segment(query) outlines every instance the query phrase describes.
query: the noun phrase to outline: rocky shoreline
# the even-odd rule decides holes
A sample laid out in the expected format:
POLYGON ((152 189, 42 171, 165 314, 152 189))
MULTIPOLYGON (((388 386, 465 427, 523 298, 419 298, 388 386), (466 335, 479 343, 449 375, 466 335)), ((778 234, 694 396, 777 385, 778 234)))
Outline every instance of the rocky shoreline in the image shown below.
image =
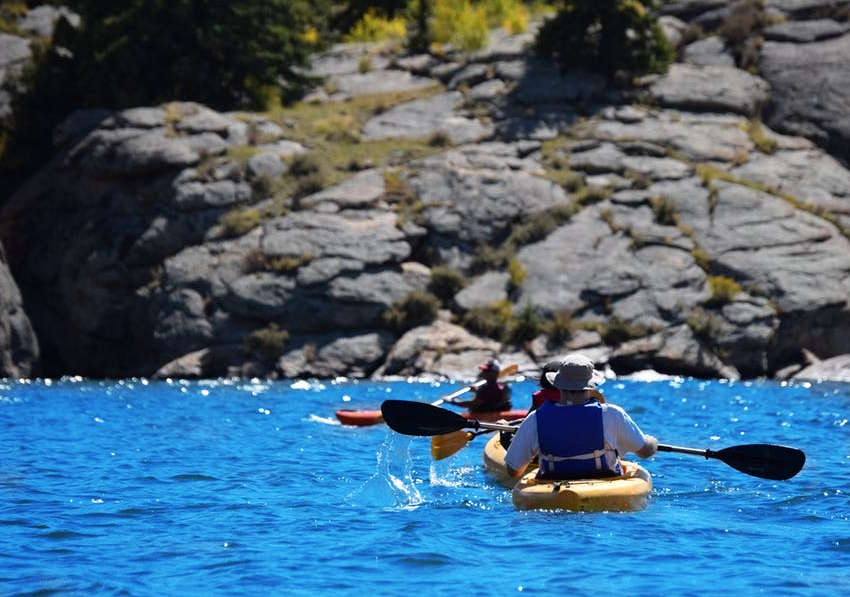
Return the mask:
POLYGON ((559 73, 526 50, 534 34, 495 34, 481 53, 403 56, 378 46, 342 45, 315 59, 312 72, 326 81, 300 106, 264 114, 221 113, 185 101, 115 112, 78 111, 55 131, 55 158, 2 205, 0 216, 0 296, 0 376, 77 374, 95 377, 314 377, 436 374, 464 378, 489 354, 530 366, 568 350, 581 350, 619 374, 650 368, 664 373, 723 378, 792 377, 847 379, 850 348, 850 118, 850 76, 842 58, 850 54, 850 27, 837 16, 850 2, 767 0, 767 9, 786 19, 767 28, 756 74, 737 68, 734 53, 711 29, 729 3, 689 0, 667 4, 662 22, 672 39, 698 22, 708 33, 680 48, 681 60, 665 75, 644 78, 635 88, 620 89, 591 74, 559 73), (469 282, 442 299, 436 319, 411 325, 388 324, 387 313, 413 295, 435 290, 437 267, 453 271, 469 282), (475 317, 506 312, 505 326, 530 326, 523 335, 486 337, 475 317))

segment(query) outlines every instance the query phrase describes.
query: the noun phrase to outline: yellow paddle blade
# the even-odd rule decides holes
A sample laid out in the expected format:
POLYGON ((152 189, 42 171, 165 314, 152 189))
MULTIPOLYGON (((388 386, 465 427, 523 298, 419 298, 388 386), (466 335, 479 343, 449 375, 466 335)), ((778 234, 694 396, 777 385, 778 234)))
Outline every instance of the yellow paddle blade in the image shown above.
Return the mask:
POLYGON ((501 369, 499 373, 499 378, 505 377, 517 373, 518 369, 518 364, 510 364, 501 369))
POLYGON ((431 437, 431 453, 434 460, 441 460, 451 456, 467 445, 467 443, 475 436, 472 432, 460 430, 446 434, 431 437))

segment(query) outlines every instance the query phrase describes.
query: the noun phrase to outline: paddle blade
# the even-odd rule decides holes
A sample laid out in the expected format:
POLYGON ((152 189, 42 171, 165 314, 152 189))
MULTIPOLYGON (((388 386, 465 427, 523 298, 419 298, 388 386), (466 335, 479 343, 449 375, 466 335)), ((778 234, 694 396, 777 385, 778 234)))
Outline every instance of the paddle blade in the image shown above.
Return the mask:
POLYGON ((765 444, 750 444, 729 447, 716 452, 709 452, 708 456, 719 459, 730 466, 744 473, 757 477, 774 480, 786 480, 795 476, 803 467, 805 463, 805 454, 799 449, 784 446, 765 444))
POLYGON ((386 424, 391 428, 401 434, 417 436, 431 436, 444 434, 459 430, 469 425, 468 420, 456 413, 424 403, 398 400, 385 400, 381 406, 381 411, 386 424))
POLYGON ((451 433, 433 436, 431 439, 431 453, 434 460, 441 460, 449 457, 465 447, 474 436, 472 432, 460 430, 451 433))

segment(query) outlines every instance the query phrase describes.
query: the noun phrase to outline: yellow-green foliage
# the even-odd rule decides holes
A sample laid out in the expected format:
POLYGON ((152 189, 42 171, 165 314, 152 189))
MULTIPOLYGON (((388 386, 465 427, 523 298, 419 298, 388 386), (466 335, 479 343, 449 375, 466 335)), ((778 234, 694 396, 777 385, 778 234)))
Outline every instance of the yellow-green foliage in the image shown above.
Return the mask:
POLYGON ((240 236, 250 231, 260 223, 261 216, 258 210, 246 208, 239 208, 228 212, 222 216, 221 221, 226 236, 240 236))
POLYGON ((710 258, 707 252, 703 249, 699 247, 695 247, 692 251, 692 255, 696 264, 704 271, 709 271, 710 265, 710 258))
POLYGON ((527 29, 528 21, 528 11, 522 2, 515 0, 484 0, 482 4, 487 15, 488 23, 491 27, 500 26, 510 33, 515 34, 523 33, 527 29))
POLYGON ((289 340, 290 336, 287 330, 281 328, 275 323, 271 323, 266 327, 261 329, 255 330, 246 338, 245 345, 246 352, 269 359, 273 359, 280 356, 284 347, 289 340))
POLYGON ((431 39, 438 44, 449 44, 466 51, 475 51, 482 48, 488 43, 489 33, 487 14, 484 6, 476 6, 468 0, 435 0, 433 8, 433 16, 431 24, 431 39))
POLYGON ((431 322, 435 319, 440 305, 439 299, 429 292, 411 291, 404 298, 397 302, 389 309, 383 313, 383 321, 386 326, 397 331, 405 331, 411 328, 431 322))
POLYGON ((742 290, 741 286, 733 279, 725 276, 709 276, 707 279, 711 292, 711 296, 707 302, 710 305, 722 305, 731 302, 742 290))
POLYGON ((401 40, 406 36, 407 30, 405 20, 400 16, 393 18, 388 18, 374 9, 369 9, 360 20, 356 23, 345 37, 345 41, 352 42, 375 42, 385 40, 401 40))
POLYGON ((502 338, 505 342, 513 343, 517 344, 531 340, 540 335, 544 327, 543 320, 531 304, 526 304, 517 315, 509 319, 503 333, 502 338))
POLYGON ((753 119, 746 122, 744 129, 755 146, 762 152, 766 154, 773 154, 777 148, 777 144, 776 140, 769 137, 765 134, 762 123, 757 119, 753 119))
POLYGON ((511 290, 516 290, 520 288, 527 276, 527 272, 521 263, 517 258, 514 257, 509 260, 508 266, 509 280, 509 286, 511 290))

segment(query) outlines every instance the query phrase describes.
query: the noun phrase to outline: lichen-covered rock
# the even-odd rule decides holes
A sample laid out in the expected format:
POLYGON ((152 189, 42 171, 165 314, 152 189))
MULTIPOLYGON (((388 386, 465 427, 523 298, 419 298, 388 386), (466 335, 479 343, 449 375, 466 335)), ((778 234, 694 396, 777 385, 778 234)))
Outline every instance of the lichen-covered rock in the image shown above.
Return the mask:
POLYGON ((773 86, 767 113, 767 122, 776 130, 809 138, 842 159, 850 159, 850 81, 850 71, 847 67, 847 57, 850 53, 850 33, 837 38, 805 44, 770 42, 764 44, 759 65, 760 73, 773 86))
POLYGON ((837 37, 846 33, 850 27, 847 23, 839 23, 831 19, 816 19, 808 21, 794 21, 775 24, 765 29, 764 34, 766 39, 773 41, 784 42, 807 43, 837 37))
POLYGON ((277 362, 277 367, 284 378, 312 377, 327 378, 342 376, 357 378, 369 377, 383 361, 395 338, 387 332, 365 332, 361 334, 336 334, 305 336, 293 339, 289 344, 285 353, 277 362))
POLYGON ((729 66, 700 66, 681 64, 673 64, 666 75, 661 77, 651 85, 650 92, 654 100, 664 107, 676 108, 693 111, 707 111, 732 112, 749 116, 756 114, 764 103, 768 100, 770 88, 767 82, 742 70, 729 66))
POLYGON ((493 127, 474 118, 469 118, 461 115, 456 112, 463 102, 463 95, 457 91, 435 95, 429 98, 411 101, 400 105, 370 119, 363 128, 363 138, 369 140, 377 140, 391 138, 425 138, 439 133, 445 135, 455 144, 474 142, 487 138, 493 134, 493 127))
POLYGON ((386 359, 384 366, 379 371, 379 375, 414 375, 426 371, 449 377, 467 377, 476 371, 480 363, 497 354, 501 345, 495 341, 474 336, 459 326, 439 320, 430 325, 414 328, 403 335, 393 347, 386 359))

